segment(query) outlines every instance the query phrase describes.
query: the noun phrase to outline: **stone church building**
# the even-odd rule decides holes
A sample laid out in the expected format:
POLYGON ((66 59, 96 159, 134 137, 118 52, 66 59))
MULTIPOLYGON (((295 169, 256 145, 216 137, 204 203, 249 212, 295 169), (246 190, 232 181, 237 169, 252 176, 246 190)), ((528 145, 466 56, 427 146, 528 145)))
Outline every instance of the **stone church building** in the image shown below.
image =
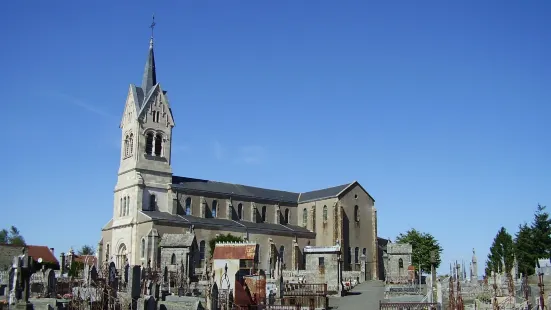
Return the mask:
POLYGON ((180 234, 194 230, 199 251, 196 267, 200 267, 209 256, 208 241, 217 235, 230 233, 259 244, 258 261, 260 269, 273 270, 277 260, 287 270, 304 268, 303 250, 306 245, 326 246, 341 245, 344 270, 360 270, 360 255, 366 255, 368 277, 376 278, 378 273, 377 250, 377 212, 371 195, 357 182, 302 193, 269 189, 173 175, 171 164, 172 129, 175 125, 175 117, 172 113, 167 94, 162 88, 157 79, 152 37, 150 44, 141 86, 130 85, 121 122, 121 143, 120 164, 114 195, 112 219, 103 227, 98 248, 98 256, 100 263, 107 259, 114 262, 120 268, 127 262, 132 265, 146 265, 149 261, 152 267, 161 267, 159 248, 159 243, 163 234, 180 234))

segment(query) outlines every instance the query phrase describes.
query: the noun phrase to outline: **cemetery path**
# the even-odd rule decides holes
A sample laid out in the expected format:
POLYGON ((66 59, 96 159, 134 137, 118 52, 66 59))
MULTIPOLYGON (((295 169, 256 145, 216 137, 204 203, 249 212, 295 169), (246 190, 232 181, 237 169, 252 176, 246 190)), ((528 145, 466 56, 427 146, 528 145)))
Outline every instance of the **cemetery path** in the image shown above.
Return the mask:
POLYGON ((384 283, 380 281, 367 281, 358 285, 347 295, 343 297, 329 297, 329 305, 332 310, 354 310, 358 309, 367 310, 378 310, 379 306, 379 301, 384 299, 384 283))

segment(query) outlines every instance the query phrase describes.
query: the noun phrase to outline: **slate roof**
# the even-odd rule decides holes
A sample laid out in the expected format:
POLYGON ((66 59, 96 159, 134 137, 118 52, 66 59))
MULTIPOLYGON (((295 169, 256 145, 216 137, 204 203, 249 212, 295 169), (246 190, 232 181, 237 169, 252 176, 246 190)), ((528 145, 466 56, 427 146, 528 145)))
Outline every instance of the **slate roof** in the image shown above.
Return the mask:
POLYGON ((153 38, 151 38, 150 43, 147 60, 145 66, 143 78, 141 87, 146 94, 157 84, 155 63, 153 43, 153 38))
POLYGON ((293 225, 288 225, 269 223, 257 223, 246 221, 238 221, 225 219, 211 218, 204 218, 187 215, 173 215, 165 212, 157 211, 149 211, 143 210, 142 213, 146 216, 157 222, 162 222, 188 226, 194 225, 198 228, 221 228, 236 231, 256 231, 270 233, 289 235, 293 235, 297 234, 303 236, 314 237, 316 234, 310 231, 305 228, 293 225))
POLYGON ((142 213, 150 218, 159 222, 164 222, 180 224, 189 224, 189 222, 181 216, 179 215, 173 215, 169 213, 158 211, 149 211, 143 210, 142 213))
POLYGON ((186 233, 178 234, 164 234, 162 235, 161 240, 159 244, 162 247, 188 247, 192 246, 195 236, 194 234, 187 232, 186 233))
POLYGON ((345 189, 352 184, 350 183, 346 184, 345 184, 333 187, 318 190, 302 193, 300 194, 298 202, 301 203, 309 201, 313 201, 318 200, 335 197, 345 189))
POLYGON ((174 187, 178 189, 189 190, 208 193, 230 195, 235 197, 239 197, 257 199, 261 199, 279 202, 297 203, 299 194, 291 192, 267 189, 243 185, 206 180, 174 176, 172 182, 174 187))
POLYGON ((143 102, 145 98, 145 95, 143 90, 141 87, 135 86, 136 90, 137 98, 136 105, 137 103, 137 109, 135 110, 139 111, 143 102))
POLYGON ((240 197, 247 199, 257 199, 278 202, 283 202, 295 204, 335 197, 353 183, 349 183, 333 187, 312 191, 301 193, 268 189, 237 184, 213 181, 193 178, 174 176, 172 180, 173 188, 178 189, 202 193, 219 194, 231 196, 235 198, 240 197))
POLYGON ((378 247, 382 250, 386 251, 387 247, 387 245, 389 242, 389 240, 384 238, 378 237, 377 238, 378 247))
POLYGON ((227 228, 242 229, 244 232, 243 226, 239 224, 239 222, 231 220, 226 219, 212 218, 205 218, 188 215, 182 215, 181 217, 183 218, 191 224, 202 227, 221 228, 227 228))

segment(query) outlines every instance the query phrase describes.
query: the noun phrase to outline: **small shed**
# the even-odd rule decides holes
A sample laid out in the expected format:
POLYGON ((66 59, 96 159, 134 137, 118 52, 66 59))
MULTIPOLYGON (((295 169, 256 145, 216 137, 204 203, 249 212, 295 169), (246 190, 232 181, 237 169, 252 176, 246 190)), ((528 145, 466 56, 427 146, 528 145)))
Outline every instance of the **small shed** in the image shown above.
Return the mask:
POLYGON ((178 234, 163 234, 159 243, 161 259, 161 266, 169 272, 176 272, 183 264, 185 272, 188 276, 192 276, 198 260, 198 248, 195 236, 196 234, 189 232, 178 234))

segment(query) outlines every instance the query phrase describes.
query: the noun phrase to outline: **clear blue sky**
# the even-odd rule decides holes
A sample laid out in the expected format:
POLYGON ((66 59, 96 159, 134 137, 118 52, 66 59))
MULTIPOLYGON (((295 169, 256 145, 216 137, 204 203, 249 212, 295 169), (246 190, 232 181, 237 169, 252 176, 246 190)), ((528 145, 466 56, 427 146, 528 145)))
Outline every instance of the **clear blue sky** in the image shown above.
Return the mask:
POLYGON ((502 224, 513 234, 522 221, 530 221, 538 202, 551 206, 550 122, 551 106, 551 1, 302 1, 162 1, 163 5, 136 1, 7 1, 3 6, 0 88, 2 94, 4 147, 0 148, 0 160, 6 164, 0 182, 3 194, 0 227, 17 226, 29 243, 54 246, 57 253, 86 244, 97 245, 101 228, 112 215, 113 193, 119 161, 120 121, 129 83, 141 83, 150 32, 151 13, 156 13, 156 55, 159 82, 168 92, 175 118, 173 170, 175 174, 294 191, 306 191, 358 180, 375 198, 379 216, 379 236, 393 238, 412 227, 435 235, 444 248, 442 271, 447 271, 450 260, 469 260, 473 246, 479 254, 480 273, 492 239, 502 224))

